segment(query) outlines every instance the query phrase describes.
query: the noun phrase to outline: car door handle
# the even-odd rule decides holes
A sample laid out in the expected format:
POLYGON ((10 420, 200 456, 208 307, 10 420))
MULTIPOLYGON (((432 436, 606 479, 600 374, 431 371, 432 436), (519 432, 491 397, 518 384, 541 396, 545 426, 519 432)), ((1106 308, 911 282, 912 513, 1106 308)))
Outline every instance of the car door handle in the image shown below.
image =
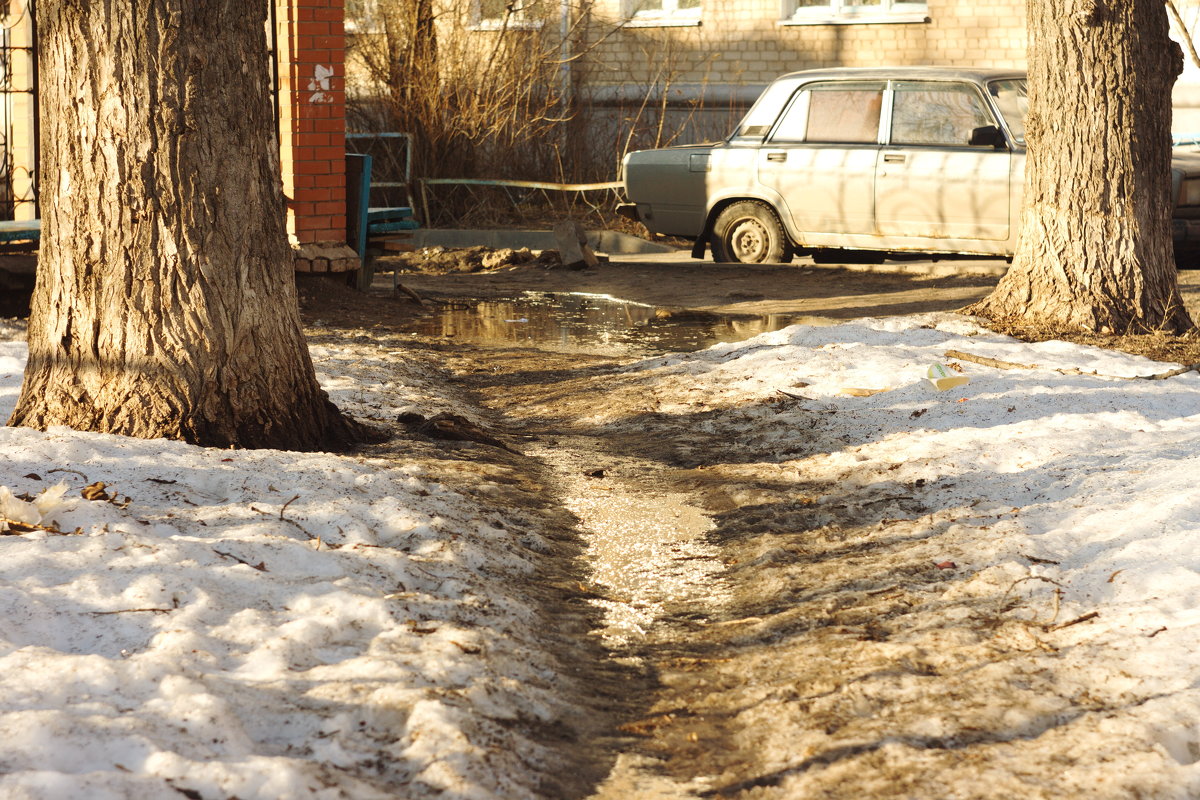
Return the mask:
POLYGON ((884 163, 903 163, 907 160, 905 154, 893 153, 889 154, 884 154, 883 159, 884 163))
POLYGON ((767 160, 773 162, 786 162, 787 158, 787 152, 772 152, 767 154, 767 160))

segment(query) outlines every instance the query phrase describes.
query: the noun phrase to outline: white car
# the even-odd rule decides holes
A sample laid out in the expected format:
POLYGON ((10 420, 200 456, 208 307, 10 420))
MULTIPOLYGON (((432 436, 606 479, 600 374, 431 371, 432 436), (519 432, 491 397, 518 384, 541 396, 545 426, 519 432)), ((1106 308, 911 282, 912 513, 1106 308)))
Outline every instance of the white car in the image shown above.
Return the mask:
MULTIPOLYGON (((753 263, 789 261, 795 253, 808 253, 818 260, 852 260, 855 254, 845 251, 946 253, 1012 256, 1020 217, 1025 155, 1026 75, 1019 71, 912 67, 885 69, 831 69, 790 73, 771 83, 728 139, 724 142, 632 152, 624 159, 623 176, 628 203, 621 212, 641 221, 651 232, 694 239, 697 259, 710 247, 716 261, 753 263)), ((1176 251, 1181 261, 1200 252, 1200 155, 1176 150, 1173 161, 1176 251)))

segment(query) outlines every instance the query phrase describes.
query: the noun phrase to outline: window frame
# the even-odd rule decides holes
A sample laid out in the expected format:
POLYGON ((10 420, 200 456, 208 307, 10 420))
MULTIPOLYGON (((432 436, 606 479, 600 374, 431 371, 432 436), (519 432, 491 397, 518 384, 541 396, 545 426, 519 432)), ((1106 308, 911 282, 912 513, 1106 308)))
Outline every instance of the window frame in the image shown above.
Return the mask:
POLYGON ((884 135, 890 135, 891 81, 887 79, 864 78, 841 80, 817 80, 794 87, 793 92, 763 138, 763 146, 770 147, 812 146, 819 147, 878 147, 883 145, 884 135), (863 141, 832 141, 824 139, 816 140, 809 139, 809 114, 811 110, 811 93, 825 91, 860 91, 878 89, 880 93, 880 105, 878 111, 874 138, 863 141), (780 136, 781 130, 791 113, 800 105, 804 105, 805 115, 803 135, 798 138, 780 136))
POLYGON ((956 87, 962 89, 976 101, 977 109, 989 119, 984 123, 993 125, 1003 131, 999 117, 985 90, 973 81, 915 78, 889 79, 888 86, 889 99, 886 103, 887 110, 885 126, 881 126, 884 146, 895 148, 927 148, 944 149, 948 148, 973 150, 980 149, 982 145, 971 145, 959 142, 897 142, 895 138, 896 108, 897 100, 903 92, 897 88, 899 84, 910 84, 928 86, 956 87))
POLYGON ((470 17, 470 26, 471 30, 486 31, 519 30, 536 30, 542 28, 545 21, 539 16, 533 16, 532 12, 539 6, 538 0, 512 0, 517 7, 511 14, 495 17, 483 17, 482 0, 471 0, 470 17))
POLYGON ((779 24, 783 26, 802 25, 929 23, 927 0, 882 0, 879 6, 864 7, 848 5, 848 0, 828 0, 821 5, 801 7, 796 0, 781 0, 779 24))
POLYGON ((682 9, 678 7, 679 0, 660 0, 662 8, 636 11, 635 8, 636 0, 623 0, 622 7, 623 27, 674 27, 697 26, 701 24, 703 12, 703 1, 695 8, 682 9))

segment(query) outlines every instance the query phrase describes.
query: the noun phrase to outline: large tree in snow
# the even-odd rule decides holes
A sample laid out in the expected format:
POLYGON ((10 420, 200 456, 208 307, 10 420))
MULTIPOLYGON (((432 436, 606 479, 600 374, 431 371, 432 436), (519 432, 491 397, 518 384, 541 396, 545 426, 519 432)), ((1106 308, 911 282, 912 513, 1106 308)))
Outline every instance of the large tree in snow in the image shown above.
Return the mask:
POLYGON ((1020 239, 1011 269, 989 296, 966 310, 993 318, 1015 318, 1100 332, 1185 331, 1193 326, 1179 295, 1171 238, 1171 88, 1182 67, 1181 52, 1168 35, 1168 16, 1162 0, 1028 0, 1030 110, 1027 122, 1028 156, 1020 239))
POLYGON ((338 412, 318 386, 300 325, 269 91, 265 31, 266 3, 241 0, 40 0, 38 41, 42 119, 42 248, 29 328, 29 360, 20 397, 9 424, 43 428, 54 425, 147 438, 168 437, 205 445, 299 449, 339 448, 352 442, 361 429, 338 412))

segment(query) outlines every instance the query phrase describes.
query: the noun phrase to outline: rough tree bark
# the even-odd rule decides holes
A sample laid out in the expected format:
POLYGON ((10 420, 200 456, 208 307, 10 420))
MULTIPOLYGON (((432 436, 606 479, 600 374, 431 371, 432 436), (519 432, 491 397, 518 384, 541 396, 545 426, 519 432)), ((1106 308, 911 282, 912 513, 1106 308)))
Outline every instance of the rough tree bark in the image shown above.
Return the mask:
POLYGON ((19 401, 8 424, 44 429, 53 425, 146 438, 164 437, 212 446, 336 449, 350 445, 363 429, 341 415, 318 386, 300 324, 269 95, 265 32, 266 3, 241 0, 44 0, 39 3, 43 163, 41 171, 43 238, 29 328, 29 360, 19 401))
POLYGON ((1012 318, 1101 332, 1132 333, 1154 330, 1179 333, 1193 327, 1179 295, 1171 237, 1170 90, 1182 67, 1181 51, 1168 35, 1168 18, 1162 0, 1028 0, 1030 114, 1027 121, 1028 156, 1020 238, 1011 268, 992 294, 965 311, 996 319, 1012 318))

